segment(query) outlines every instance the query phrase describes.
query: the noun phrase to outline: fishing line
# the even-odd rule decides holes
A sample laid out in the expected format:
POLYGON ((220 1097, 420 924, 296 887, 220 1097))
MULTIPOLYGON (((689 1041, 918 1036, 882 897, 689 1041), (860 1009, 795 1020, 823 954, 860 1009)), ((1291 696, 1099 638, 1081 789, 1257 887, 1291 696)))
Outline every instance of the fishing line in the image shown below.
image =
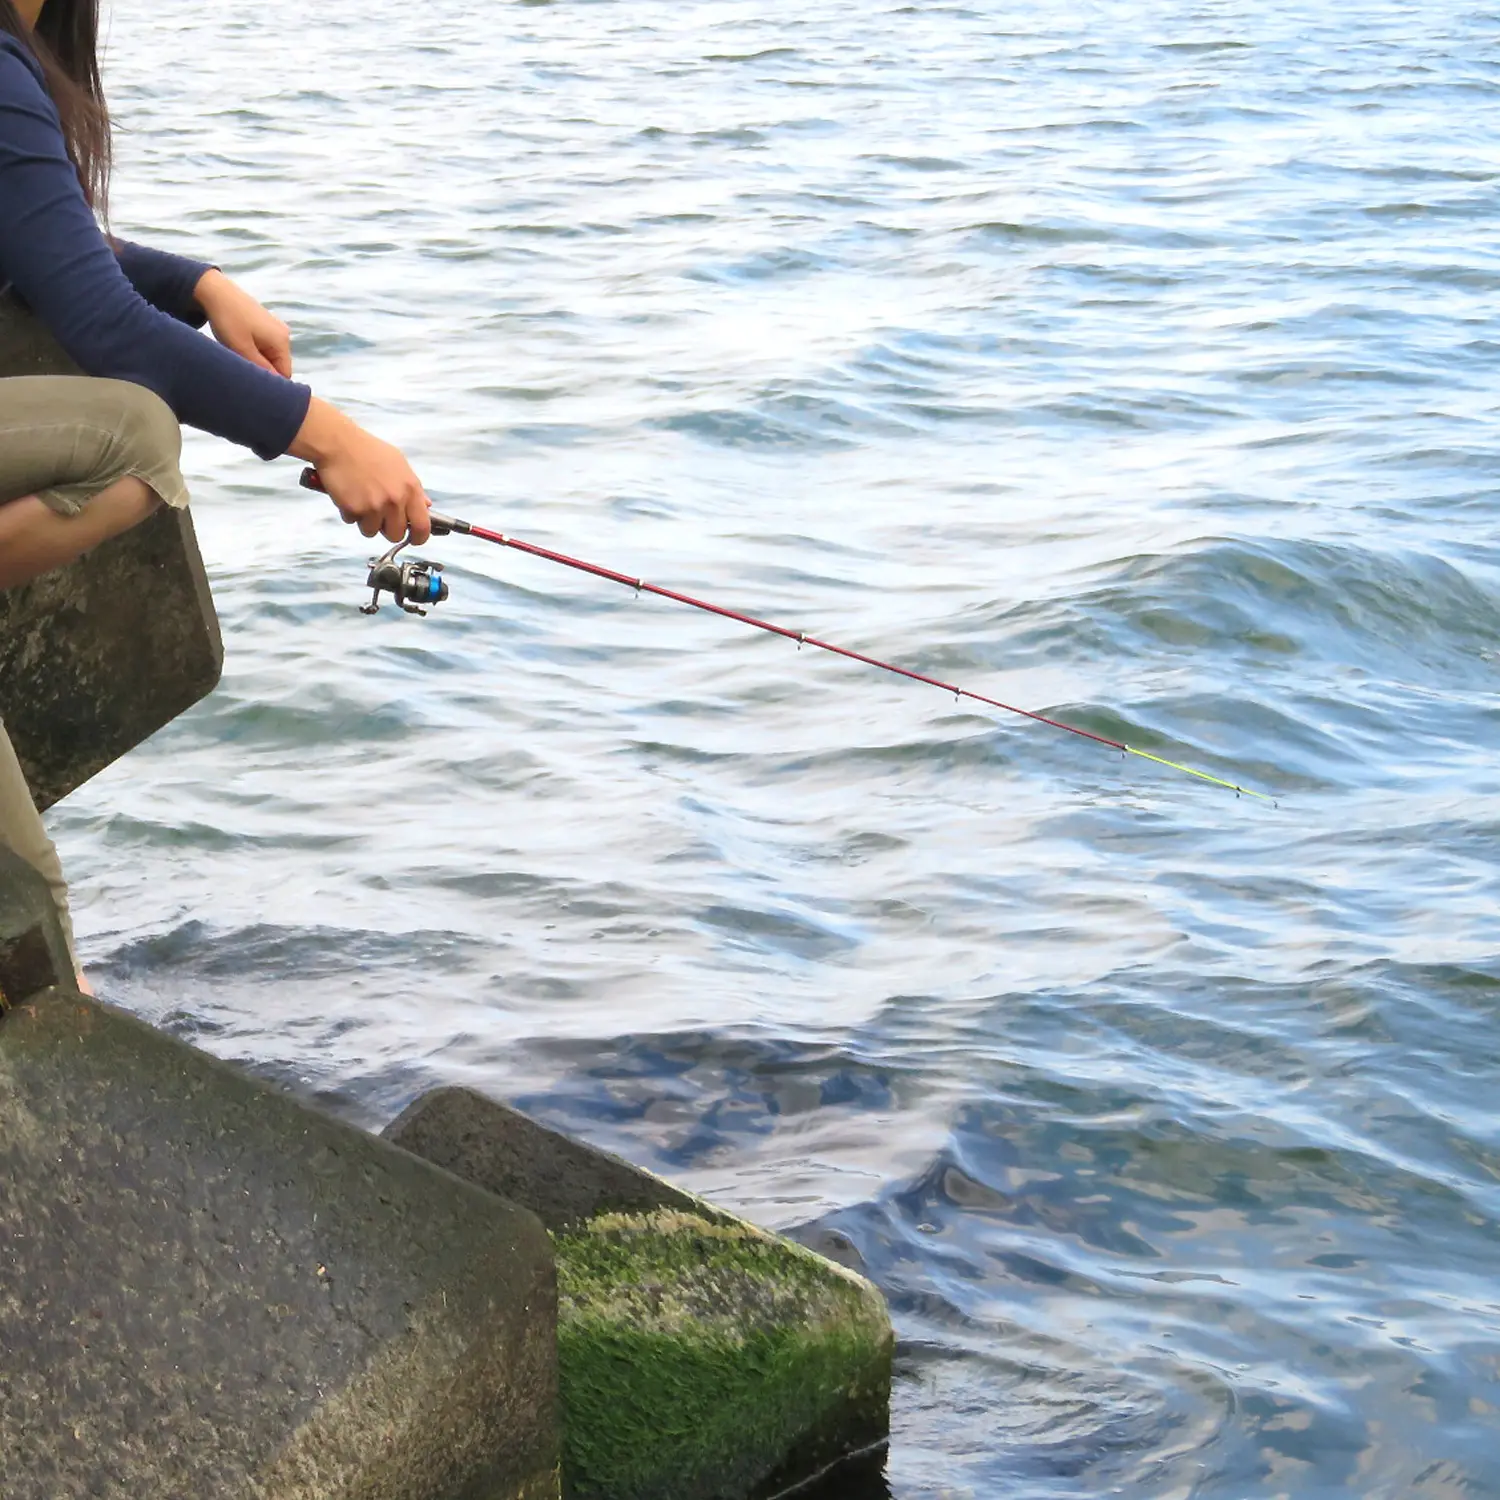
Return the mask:
MULTIPOLYGON (((1094 742, 1128 756, 1134 756, 1244 796, 1274 803, 1267 795, 1193 767, 1147 752, 1120 741, 772 622, 486 528, 433 511, 428 515, 434 537, 453 534, 470 536, 598 578, 736 622, 813 648, 946 691, 957 700, 970 700, 1094 742)), ((405 612, 421 615, 450 596, 441 564, 414 558, 398 563, 396 557, 409 543, 403 540, 371 563, 366 585, 372 589, 371 601, 360 608, 369 615, 378 611, 382 593, 389 593, 405 612)), ((300 482, 308 488, 326 493, 315 469, 305 469, 300 482)))

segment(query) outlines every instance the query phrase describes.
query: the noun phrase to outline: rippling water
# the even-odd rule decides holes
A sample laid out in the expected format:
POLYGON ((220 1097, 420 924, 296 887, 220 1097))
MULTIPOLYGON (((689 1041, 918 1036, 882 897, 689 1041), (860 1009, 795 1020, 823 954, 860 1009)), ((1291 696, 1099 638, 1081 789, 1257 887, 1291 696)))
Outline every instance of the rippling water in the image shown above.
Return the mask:
POLYGON ((116 7, 109 74, 123 127, 117 227, 219 259, 295 323, 302 372, 407 447, 445 508, 907 663, 1267 789, 1280 807, 1256 805, 1043 729, 478 544, 440 543, 456 597, 429 621, 358 615, 367 545, 279 467, 194 439, 188 456, 230 656, 219 693, 60 810, 86 950, 107 995, 372 1125, 441 1081, 481 1087, 865 1266, 890 1297, 902 1341, 889 1485, 897 1497, 1500 1496, 1500 1134, 1490 1104, 1500 1057, 1500 604, 1494 366, 1500 347, 1500 15, 1461 3, 1096 3, 747 6, 737 0, 212 6, 157 0, 116 7))

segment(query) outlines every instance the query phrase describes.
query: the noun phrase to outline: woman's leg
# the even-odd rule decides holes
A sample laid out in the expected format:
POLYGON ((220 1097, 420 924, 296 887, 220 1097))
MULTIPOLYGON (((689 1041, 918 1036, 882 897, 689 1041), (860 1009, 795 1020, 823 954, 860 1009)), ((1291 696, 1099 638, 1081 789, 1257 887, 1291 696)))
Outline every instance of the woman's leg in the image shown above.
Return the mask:
POLYGON ((80 516, 61 516, 34 495, 0 505, 0 589, 11 588, 71 562, 104 541, 134 527, 155 511, 162 502, 143 480, 127 475, 92 498, 80 516))
POLYGON ((81 988, 85 984, 75 953, 67 890, 56 848, 46 833, 4 725, 0 722, 0 842, 36 869, 48 882, 81 988))
POLYGON ((0 377, 0 505, 32 497, 65 520, 83 519, 101 494, 126 478, 138 480, 170 506, 185 506, 188 496, 180 474, 181 430, 169 407, 149 389, 127 382, 63 376, 0 377))
MULTIPOLYGON (((0 588, 11 587, 64 564, 146 519, 161 502, 183 506, 188 499, 178 466, 182 433, 170 410, 150 391, 132 384, 70 376, 0 377, 0 588)), ((66 887, 55 848, 45 831, 8 738, 0 726, 0 840, 38 870, 48 882, 71 949, 73 942, 66 887)))

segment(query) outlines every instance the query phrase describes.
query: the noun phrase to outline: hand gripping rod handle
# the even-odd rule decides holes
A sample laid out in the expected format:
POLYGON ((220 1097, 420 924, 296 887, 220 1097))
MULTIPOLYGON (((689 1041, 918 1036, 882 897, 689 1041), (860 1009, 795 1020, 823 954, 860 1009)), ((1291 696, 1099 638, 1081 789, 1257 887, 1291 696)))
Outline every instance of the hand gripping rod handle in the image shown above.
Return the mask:
MULTIPOLYGON (((470 523, 443 514, 433 510, 428 513, 433 536, 441 536, 451 534, 468 534, 471 530, 470 523)), ((300 481, 302 487, 325 495, 329 493, 315 467, 308 466, 301 472, 300 481)))

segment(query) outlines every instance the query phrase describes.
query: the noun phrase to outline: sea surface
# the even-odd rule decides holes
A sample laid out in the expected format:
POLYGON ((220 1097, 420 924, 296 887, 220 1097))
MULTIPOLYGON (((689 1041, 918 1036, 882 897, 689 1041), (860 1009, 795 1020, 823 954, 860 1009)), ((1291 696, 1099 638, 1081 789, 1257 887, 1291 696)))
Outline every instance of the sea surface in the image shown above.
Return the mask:
POLYGON ((1269 794, 1248 799, 1042 726, 465 538, 436 542, 454 597, 429 619, 358 613, 370 545, 277 465, 193 435, 186 461, 229 652, 218 692, 57 811, 86 956, 103 994, 372 1128, 438 1083, 486 1090, 865 1268, 889 1298, 900 1336, 889 1493, 1002 1500, 1500 1496, 1500 383, 1500 11, 1456 0, 945 3, 571 1, 120 2, 110 23, 107 77, 120 127, 115 230, 220 262, 294 325, 300 374, 408 452, 443 509, 1048 713, 1269 794))

